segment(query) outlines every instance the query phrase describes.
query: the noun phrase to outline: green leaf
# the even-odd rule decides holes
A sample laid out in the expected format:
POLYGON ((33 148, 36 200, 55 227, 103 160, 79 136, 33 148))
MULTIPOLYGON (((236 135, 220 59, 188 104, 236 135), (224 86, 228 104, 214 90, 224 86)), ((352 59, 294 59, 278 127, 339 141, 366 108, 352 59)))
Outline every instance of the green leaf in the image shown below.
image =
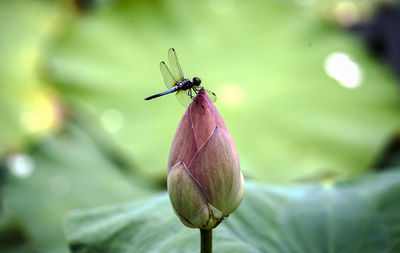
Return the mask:
POLYGON ((110 131, 117 143, 136 157, 139 170, 151 176, 165 177, 167 159, 176 126, 185 109, 171 95, 149 101, 143 98, 165 89, 159 69, 159 61, 166 60, 168 47, 175 47, 186 77, 200 76, 206 88, 216 92, 218 98, 216 104, 230 130, 239 152, 244 174, 270 182, 284 182, 308 178, 345 177, 361 174, 371 167, 388 138, 400 128, 400 99, 394 78, 381 66, 371 58, 357 39, 320 19, 320 14, 313 5, 310 9, 296 3, 302 2, 273 0, 207 2, 203 1, 187 2, 169 0, 158 5, 148 1, 132 3, 117 1, 72 22, 54 45, 47 62, 48 78, 68 100, 94 114, 104 128, 110 131), (328 75, 325 63, 330 59, 335 72, 360 81, 349 88, 328 75), (345 66, 346 71, 340 71, 340 66, 345 66), (191 13, 187 15, 176 15, 179 13, 191 13))
MULTIPOLYGON (((214 231, 214 252, 257 252, 284 253, 299 252, 318 253, 379 252, 394 253, 400 251, 400 172, 394 171, 365 177, 335 184, 317 185, 301 185, 285 187, 263 185, 258 183, 247 183, 244 200, 238 210, 219 225, 214 231)), ((67 218, 66 227, 67 237, 72 253, 111 252, 115 253, 130 252, 199 252, 199 230, 186 228, 174 214, 166 193, 146 200, 136 201, 124 204, 93 209, 73 211, 67 218)))
POLYGON ((30 141, 39 139, 48 133, 53 131, 61 124, 61 115, 59 114, 58 101, 38 72, 39 67, 44 57, 45 46, 50 39, 58 20, 54 18, 59 9, 49 1, 39 1, 17 0, 15 1, 0 1, 0 67, 1 71, 0 82, 0 155, 25 148, 30 141))
MULTIPOLYGON (((126 173, 105 155, 82 126, 70 123, 64 130, 55 137, 49 138, 39 143, 35 148, 25 155, 32 159, 33 169, 32 174, 21 177, 15 172, 7 173, 2 190, 2 210, 0 222, 0 251, 2 252, 15 244, 9 237, 15 234, 27 241, 29 246, 37 251, 22 251, 26 252, 61 253, 68 252, 62 229, 62 221, 67 212, 77 208, 111 204, 148 195, 152 190, 139 175, 129 176, 133 172, 126 173)), ((16 246, 21 246, 19 242, 16 246)))

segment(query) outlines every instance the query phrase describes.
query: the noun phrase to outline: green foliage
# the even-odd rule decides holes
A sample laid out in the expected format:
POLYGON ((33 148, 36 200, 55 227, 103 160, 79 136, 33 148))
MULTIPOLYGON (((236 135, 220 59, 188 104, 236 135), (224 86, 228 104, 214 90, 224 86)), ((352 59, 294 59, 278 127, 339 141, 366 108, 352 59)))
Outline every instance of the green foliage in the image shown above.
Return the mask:
POLYGON ((138 169, 154 178, 165 178, 166 161, 175 128, 184 110, 172 95, 145 102, 144 98, 165 89, 158 65, 161 60, 166 60, 168 47, 175 47, 185 73, 189 78, 196 75, 202 78, 205 87, 216 92, 218 98, 216 104, 231 132, 239 152, 244 175, 271 182, 284 182, 307 178, 346 177, 364 172, 372 165, 386 141, 400 125, 400 100, 394 80, 384 69, 371 59, 357 39, 333 26, 323 22, 313 8, 301 8, 292 1, 231 1, 215 2, 170 0, 161 5, 149 1, 129 3, 125 1, 103 6, 87 15, 70 23, 53 46, 47 62, 48 78, 68 100, 97 116, 106 128, 111 130, 114 140, 137 158, 138 169), (360 67, 362 76, 360 86, 353 88, 345 88, 325 73, 324 64, 331 53, 344 52, 360 67), (116 129, 112 126, 116 121, 121 123, 116 129))
POLYGON ((13 230, 18 232, 16 236, 24 238, 39 252, 46 253, 67 252, 65 241, 62 229, 62 220, 67 212, 78 207, 91 207, 119 202, 134 198, 145 196, 151 191, 139 178, 139 176, 129 177, 116 164, 109 160, 90 137, 85 129, 78 125, 71 125, 60 135, 42 142, 30 153, 35 165, 35 169, 29 178, 19 178, 10 173, 2 190, 2 223, 0 229, 0 249, 2 253, 5 247, 10 247, 11 241, 4 238, 15 238, 13 230))
POLYGON ((34 1, 18 1, 0 1, 0 70, 0 155, 12 151, 26 147, 29 141, 35 138, 47 131, 52 130, 52 124, 55 116, 51 114, 51 107, 53 98, 49 95, 44 83, 39 77, 38 68, 39 63, 43 60, 43 45, 47 43, 50 39, 51 29, 55 24, 52 10, 49 5, 42 2, 34 1))
MULTIPOLYGON (((352 252, 390 252, 394 253, 400 251, 400 215, 400 171, 394 171, 376 175, 372 175, 331 185, 303 185, 284 187, 263 185, 258 183, 248 183, 244 199, 239 209, 235 212, 214 230, 214 252, 269 252, 273 253, 288 252, 308 252, 312 253, 327 252, 345 253, 352 252)), ((68 240, 73 253, 111 252, 115 253, 130 252, 199 252, 199 230, 189 229, 183 226, 173 212, 166 193, 149 199, 111 206, 72 212, 67 219, 66 228, 68 240)))
MULTIPOLYGON (((64 215, 74 208, 90 208, 148 196, 155 181, 165 183, 167 157, 175 128, 185 109, 171 96, 145 102, 142 98, 165 89, 157 62, 166 59, 168 47, 176 47, 185 75, 201 77, 206 87, 216 92, 218 97, 216 104, 231 132, 239 152, 244 175, 263 181, 284 182, 299 180, 319 180, 334 177, 347 177, 366 172, 390 137, 400 128, 400 100, 394 79, 367 54, 361 44, 352 36, 321 20, 317 5, 310 8, 297 5, 296 1, 264 0, 248 1, 93 1, 94 8, 84 13, 75 12, 71 1, 31 0, 0 1, 0 163, 10 154, 23 152, 32 158, 35 166, 33 174, 27 178, 18 178, 2 168, 0 235, 0 252, 26 252, 63 253, 68 251, 62 229, 64 215), (352 89, 342 87, 324 72, 324 61, 333 52, 342 52, 349 55, 362 70, 363 79, 359 87, 352 89), (87 129, 79 122, 71 122, 70 114, 83 118, 96 127, 87 129), (109 131, 109 136, 100 144, 98 125, 109 131), (126 154, 136 166, 124 163, 126 154)), ((388 173, 327 187, 303 186, 286 188, 249 184, 246 198, 239 210, 215 231, 215 246, 218 252, 374 252, 399 252, 399 206, 398 173, 388 173)), ((173 214, 166 194, 157 198, 89 211, 75 212, 68 221, 68 237, 75 252, 97 252, 104 248, 117 253, 122 251, 145 252, 164 250, 163 252, 198 251, 198 231, 185 229, 173 214)))

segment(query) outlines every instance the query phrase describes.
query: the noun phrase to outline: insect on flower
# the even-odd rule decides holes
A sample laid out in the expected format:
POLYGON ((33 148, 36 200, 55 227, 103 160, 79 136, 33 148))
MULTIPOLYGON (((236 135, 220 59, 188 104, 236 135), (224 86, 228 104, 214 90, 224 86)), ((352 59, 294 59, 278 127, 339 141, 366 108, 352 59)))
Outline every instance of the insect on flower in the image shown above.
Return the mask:
POLYGON ((221 115, 204 90, 201 89, 184 114, 179 124, 172 144, 168 161, 168 176, 167 185, 171 203, 176 214, 185 225, 192 228, 213 229, 240 205, 244 192, 244 180, 240 168, 239 156, 231 135, 221 115))
MULTIPOLYGON (((145 100, 149 100, 165 95, 175 92, 176 97, 180 103, 186 107, 190 104, 195 96, 201 89, 201 79, 197 77, 193 77, 192 79, 185 78, 177 57, 176 52, 174 48, 170 48, 168 52, 168 59, 170 67, 173 70, 171 71, 163 60, 160 64, 161 73, 164 79, 164 82, 168 90, 145 98, 145 100)), ((216 102, 216 97, 215 93, 205 89, 205 91, 210 98, 212 102, 216 102)))

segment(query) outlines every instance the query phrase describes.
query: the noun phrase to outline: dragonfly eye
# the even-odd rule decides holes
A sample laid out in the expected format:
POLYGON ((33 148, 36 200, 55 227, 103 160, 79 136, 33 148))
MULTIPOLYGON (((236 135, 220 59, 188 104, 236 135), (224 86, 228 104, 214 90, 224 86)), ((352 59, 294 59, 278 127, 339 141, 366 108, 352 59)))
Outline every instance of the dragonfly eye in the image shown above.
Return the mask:
POLYGON ((199 86, 201 83, 201 79, 197 77, 194 77, 193 80, 193 82, 195 86, 199 86))

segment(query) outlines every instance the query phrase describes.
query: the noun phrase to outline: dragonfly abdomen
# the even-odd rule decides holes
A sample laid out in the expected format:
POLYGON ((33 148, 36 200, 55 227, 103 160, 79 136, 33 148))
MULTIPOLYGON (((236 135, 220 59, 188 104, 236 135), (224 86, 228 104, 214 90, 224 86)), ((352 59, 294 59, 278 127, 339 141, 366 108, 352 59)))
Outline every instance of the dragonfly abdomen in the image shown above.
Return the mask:
POLYGON ((180 89, 178 85, 176 86, 175 86, 171 88, 166 91, 150 96, 146 98, 145 99, 145 100, 149 100, 165 95, 172 93, 180 89))

